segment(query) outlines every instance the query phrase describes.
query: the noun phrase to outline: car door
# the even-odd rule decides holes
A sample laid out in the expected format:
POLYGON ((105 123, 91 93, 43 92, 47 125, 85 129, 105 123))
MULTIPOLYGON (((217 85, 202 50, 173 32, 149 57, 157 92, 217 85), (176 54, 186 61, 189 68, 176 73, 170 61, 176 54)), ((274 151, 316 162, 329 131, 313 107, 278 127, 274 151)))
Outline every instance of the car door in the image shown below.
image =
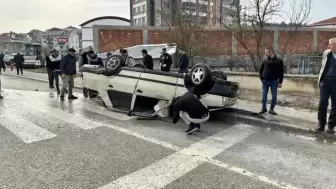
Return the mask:
POLYGON ((135 91, 135 95, 140 96, 142 96, 152 98, 160 100, 165 100, 170 101, 174 97, 175 93, 177 87, 178 77, 173 75, 174 74, 159 72, 161 71, 155 71, 147 70, 141 74, 140 78, 137 84, 135 91))
POLYGON ((135 87, 141 75, 141 71, 137 71, 136 69, 132 70, 122 69, 117 75, 113 76, 111 76, 108 82, 108 84, 107 93, 110 100, 113 108, 128 111, 130 111, 134 102, 134 95, 135 87))

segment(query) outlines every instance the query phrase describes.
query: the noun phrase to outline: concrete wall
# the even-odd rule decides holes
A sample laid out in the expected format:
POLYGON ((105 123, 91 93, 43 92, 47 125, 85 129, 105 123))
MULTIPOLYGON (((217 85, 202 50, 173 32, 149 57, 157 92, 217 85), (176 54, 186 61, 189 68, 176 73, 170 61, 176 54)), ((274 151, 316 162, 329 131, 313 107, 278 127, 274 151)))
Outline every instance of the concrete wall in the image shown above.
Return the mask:
MULTIPOLYGON (((308 76, 289 74, 291 75, 285 75, 282 88, 279 89, 278 94, 278 102, 283 105, 301 107, 301 108, 316 109, 318 105, 319 92, 319 88, 317 84, 318 76, 314 75, 308 75, 308 76)), ((228 80, 238 82, 240 83, 241 92, 240 97, 242 99, 256 101, 260 102, 261 98, 261 82, 257 73, 244 73, 230 72, 226 72, 228 80)), ((271 97, 269 91, 269 99, 271 97)))

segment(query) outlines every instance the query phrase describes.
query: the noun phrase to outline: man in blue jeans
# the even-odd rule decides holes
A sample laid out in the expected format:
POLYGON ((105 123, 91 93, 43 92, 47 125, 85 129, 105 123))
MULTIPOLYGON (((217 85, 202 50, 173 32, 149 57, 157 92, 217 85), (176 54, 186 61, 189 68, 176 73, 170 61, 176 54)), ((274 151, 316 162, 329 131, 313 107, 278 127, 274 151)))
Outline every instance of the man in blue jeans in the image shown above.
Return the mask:
POLYGON ((263 114, 267 112, 267 98, 269 89, 271 89, 272 98, 271 103, 271 105, 269 111, 270 114, 277 115, 277 114, 274 110, 277 100, 277 89, 282 87, 282 84, 284 76, 284 65, 282 60, 276 57, 275 53, 274 55, 274 50, 270 47, 265 49, 265 54, 267 58, 262 62, 259 72, 259 76, 262 82, 262 108, 259 114, 263 114))

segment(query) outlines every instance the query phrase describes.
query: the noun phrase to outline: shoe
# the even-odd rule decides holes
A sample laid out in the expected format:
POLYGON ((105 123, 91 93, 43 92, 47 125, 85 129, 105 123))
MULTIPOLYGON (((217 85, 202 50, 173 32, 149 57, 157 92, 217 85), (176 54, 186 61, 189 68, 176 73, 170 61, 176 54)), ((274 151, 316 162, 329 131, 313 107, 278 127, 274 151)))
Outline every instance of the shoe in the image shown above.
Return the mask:
POLYGON ((198 129, 195 124, 190 124, 190 125, 187 131, 187 134, 191 135, 194 131, 198 130, 198 129))
POLYGON ((201 126, 200 128, 200 124, 195 124, 196 128, 197 128, 197 132, 200 132, 201 126))
POLYGON ((0 99, 3 99, 3 97, 4 96, 0 95, 0 99))
POLYGON ((315 129, 314 134, 318 134, 323 133, 326 131, 324 130, 326 129, 322 128, 319 127, 315 129))
POLYGON ((273 110, 271 110, 270 109, 269 114, 276 115, 278 114, 273 110))
POLYGON ((333 127, 329 127, 327 130, 327 133, 330 134, 335 134, 335 131, 333 127))
POLYGON ((85 98, 88 98, 88 94, 83 94, 85 98))
POLYGON ((79 98, 73 95, 72 95, 67 98, 70 100, 74 100, 79 98))
POLYGON ((60 91, 57 91, 57 95, 59 96, 60 95, 60 91))
POLYGON ((262 110, 258 113, 260 114, 264 114, 268 111, 266 110, 262 110))
POLYGON ((64 96, 60 96, 60 100, 63 101, 64 101, 64 96))
POLYGON ((191 130, 193 130, 191 129, 195 126, 194 125, 193 123, 190 123, 188 129, 184 131, 186 132, 189 132, 191 130))

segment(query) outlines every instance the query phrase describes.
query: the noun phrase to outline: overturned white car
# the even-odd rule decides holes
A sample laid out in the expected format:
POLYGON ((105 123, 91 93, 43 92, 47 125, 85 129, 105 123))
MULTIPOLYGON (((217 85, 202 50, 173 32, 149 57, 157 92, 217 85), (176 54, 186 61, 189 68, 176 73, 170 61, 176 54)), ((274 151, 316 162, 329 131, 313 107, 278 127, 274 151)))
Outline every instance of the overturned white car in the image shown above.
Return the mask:
POLYGON ((107 108, 128 113, 129 115, 144 116, 154 116, 158 115, 162 117, 168 117, 171 112, 171 107, 173 100, 182 95, 192 88, 202 95, 202 102, 212 111, 226 108, 234 105, 238 96, 239 84, 235 82, 228 81, 224 73, 220 71, 211 71, 207 65, 203 64, 198 64, 193 67, 189 73, 185 74, 173 72, 164 72, 156 70, 146 70, 143 65, 138 64, 133 67, 129 67, 125 66, 125 58, 119 55, 111 55, 106 61, 104 69, 90 66, 83 66, 80 70, 83 74, 83 87, 96 91, 102 99, 107 108))

